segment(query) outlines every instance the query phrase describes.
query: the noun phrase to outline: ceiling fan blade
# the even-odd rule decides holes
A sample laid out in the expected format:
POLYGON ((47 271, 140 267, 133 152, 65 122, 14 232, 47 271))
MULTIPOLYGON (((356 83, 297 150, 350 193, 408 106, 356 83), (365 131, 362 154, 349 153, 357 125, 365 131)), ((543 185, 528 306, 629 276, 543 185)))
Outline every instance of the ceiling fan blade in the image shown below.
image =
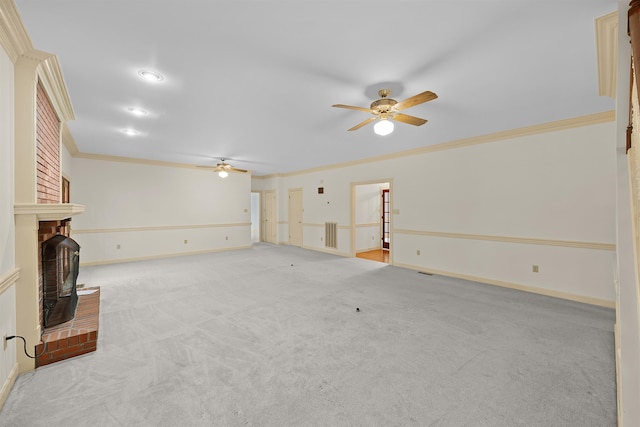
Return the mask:
POLYGON ((245 173, 249 171, 247 170, 241 169, 233 167, 230 168, 231 171, 245 173))
POLYGON ((422 103, 433 100, 437 98, 436 94, 430 91, 426 91, 424 92, 401 101, 394 105, 393 110, 400 111, 422 103))
POLYGON ((425 124, 428 120, 400 113, 396 113, 393 117, 393 119, 401 122, 416 126, 419 126, 425 124))
POLYGON ((358 129, 378 119, 375 117, 371 117, 349 129, 347 130, 349 131, 353 131, 358 129))
POLYGON ((216 166, 210 166, 200 165, 196 165, 196 167, 208 169, 216 169, 216 166))
POLYGON ((335 104, 331 106, 333 107, 342 108, 360 111, 371 113, 374 113, 371 109, 362 107, 352 106, 341 104, 335 104))

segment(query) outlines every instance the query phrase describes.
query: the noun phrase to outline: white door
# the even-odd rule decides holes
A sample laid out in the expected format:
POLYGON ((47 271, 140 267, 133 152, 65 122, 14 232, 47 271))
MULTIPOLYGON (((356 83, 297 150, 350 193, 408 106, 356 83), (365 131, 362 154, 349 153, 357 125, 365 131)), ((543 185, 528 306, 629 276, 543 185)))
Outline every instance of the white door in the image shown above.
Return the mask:
POLYGON ((265 237, 265 241, 271 243, 278 243, 277 240, 276 200, 276 191, 265 191, 265 208, 264 213, 265 237))
POLYGON ((302 224, 303 216, 303 212, 302 189, 289 189, 289 206, 288 210, 289 226, 289 245, 302 246, 303 238, 302 240, 303 228, 302 224))
POLYGON ((252 192, 251 195, 251 242, 256 243, 260 241, 260 204, 260 192, 252 192))

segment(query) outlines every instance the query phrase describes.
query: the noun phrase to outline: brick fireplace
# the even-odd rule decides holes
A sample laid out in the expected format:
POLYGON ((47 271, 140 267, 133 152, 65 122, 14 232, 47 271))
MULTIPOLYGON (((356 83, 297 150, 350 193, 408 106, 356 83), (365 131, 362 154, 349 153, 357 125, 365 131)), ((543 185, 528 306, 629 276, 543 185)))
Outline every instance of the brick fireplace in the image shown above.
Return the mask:
MULTIPOLYGON (((42 257, 47 251, 39 250, 39 264, 40 268, 39 279, 40 322, 45 328, 42 337, 42 343, 36 347, 36 366, 42 366, 91 352, 97 349, 99 318, 99 302, 100 296, 99 287, 91 288, 81 287, 76 295, 75 282, 73 291, 77 298, 77 306, 69 307, 74 311, 70 319, 64 318, 62 322, 54 322, 46 318, 47 304, 47 290, 45 264, 42 257)), ((70 219, 53 221, 39 221, 38 244, 41 248, 49 242, 58 238, 70 236, 70 219)))
POLYGON ((75 144, 66 124, 74 115, 57 58, 53 55, 32 48, 20 56, 15 63, 15 153, 15 191, 14 198, 16 261, 19 273, 15 288, 16 305, 18 309, 15 314, 16 334, 26 339, 28 353, 43 353, 37 360, 31 359, 16 347, 16 360, 19 366, 18 371, 25 372, 46 364, 96 350, 98 326, 99 289, 82 289, 78 296, 78 302, 73 319, 45 329, 43 314, 42 242, 58 234, 71 236, 71 217, 84 212, 84 206, 71 203, 64 188, 62 144, 73 156, 75 144))

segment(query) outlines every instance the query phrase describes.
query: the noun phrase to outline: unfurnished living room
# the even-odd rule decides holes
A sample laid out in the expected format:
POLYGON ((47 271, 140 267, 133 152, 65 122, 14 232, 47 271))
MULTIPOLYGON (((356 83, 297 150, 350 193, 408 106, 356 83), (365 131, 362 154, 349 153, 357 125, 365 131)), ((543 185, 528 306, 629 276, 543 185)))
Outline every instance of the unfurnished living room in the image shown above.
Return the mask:
POLYGON ((353 0, 88 1, 0 0, 0 426, 640 426, 640 180, 639 95, 634 58, 640 55, 640 1, 604 0, 523 1, 353 0))

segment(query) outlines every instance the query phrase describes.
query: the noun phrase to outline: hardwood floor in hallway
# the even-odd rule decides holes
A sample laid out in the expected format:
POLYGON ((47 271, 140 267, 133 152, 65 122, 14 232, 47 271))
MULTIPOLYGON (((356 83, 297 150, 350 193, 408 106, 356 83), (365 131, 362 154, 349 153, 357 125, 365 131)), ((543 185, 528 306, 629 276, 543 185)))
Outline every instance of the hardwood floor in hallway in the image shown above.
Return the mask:
POLYGON ((355 257, 371 260, 380 262, 389 263, 389 250, 377 249, 369 251, 357 253, 355 257))

